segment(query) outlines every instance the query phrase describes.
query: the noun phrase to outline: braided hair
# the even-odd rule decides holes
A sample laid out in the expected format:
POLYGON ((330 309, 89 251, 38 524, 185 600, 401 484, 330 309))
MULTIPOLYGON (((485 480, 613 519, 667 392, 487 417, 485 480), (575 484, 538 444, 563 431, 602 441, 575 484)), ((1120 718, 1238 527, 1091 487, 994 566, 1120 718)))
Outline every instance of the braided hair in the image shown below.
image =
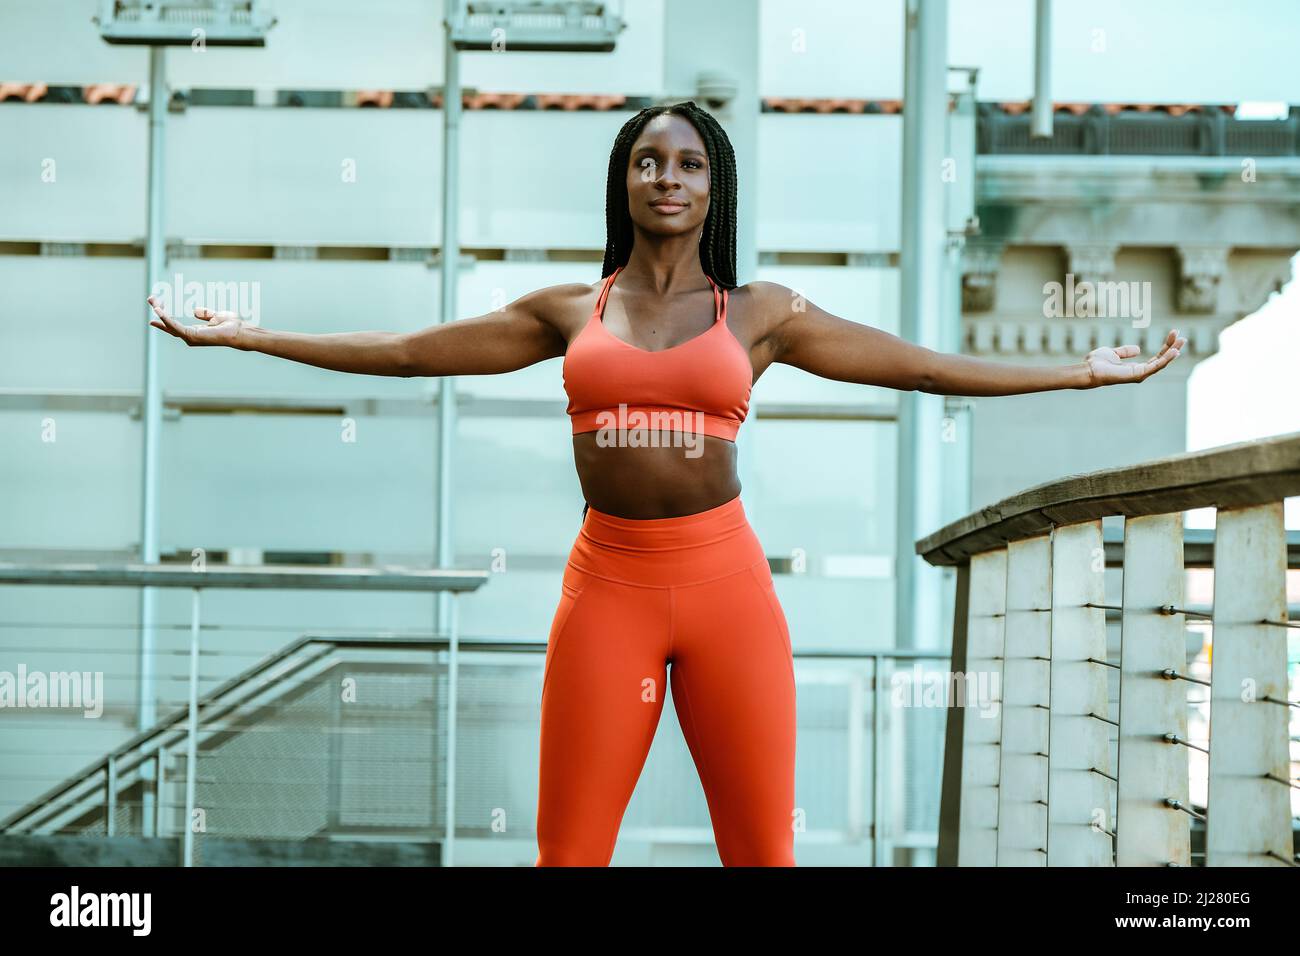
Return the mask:
POLYGON ((610 155, 606 195, 606 217, 607 239, 601 276, 605 277, 629 261, 634 236, 628 198, 626 177, 632 147, 649 121, 658 116, 668 114, 682 116, 695 127, 705 146, 710 174, 710 200, 699 247, 702 270, 719 285, 729 290, 736 288, 736 231, 737 183, 734 151, 725 132, 714 117, 691 101, 681 103, 643 108, 626 122, 617 135, 610 155))
MULTIPOLYGON (((610 154, 606 194, 606 220, 607 238, 601 276, 606 277, 629 261, 634 239, 633 224, 629 209, 626 177, 632 147, 648 123, 657 116, 668 114, 682 116, 694 126, 705 146, 709 171, 709 207, 698 248, 702 270, 718 285, 728 290, 736 288, 736 238, 737 182, 734 150, 724 130, 714 117, 691 100, 680 103, 646 107, 630 118, 619 131, 610 154)), ((584 504, 583 519, 590 505, 584 504)))

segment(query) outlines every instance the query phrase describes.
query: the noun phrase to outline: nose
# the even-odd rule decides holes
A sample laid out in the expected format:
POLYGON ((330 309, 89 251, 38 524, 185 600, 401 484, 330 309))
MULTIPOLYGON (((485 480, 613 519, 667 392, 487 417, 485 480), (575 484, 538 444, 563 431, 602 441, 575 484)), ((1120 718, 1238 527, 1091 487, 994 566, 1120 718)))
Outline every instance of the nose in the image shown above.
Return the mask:
POLYGON ((657 165, 655 169, 655 182, 661 189, 680 188, 680 182, 677 176, 675 164, 670 161, 665 163, 657 165))

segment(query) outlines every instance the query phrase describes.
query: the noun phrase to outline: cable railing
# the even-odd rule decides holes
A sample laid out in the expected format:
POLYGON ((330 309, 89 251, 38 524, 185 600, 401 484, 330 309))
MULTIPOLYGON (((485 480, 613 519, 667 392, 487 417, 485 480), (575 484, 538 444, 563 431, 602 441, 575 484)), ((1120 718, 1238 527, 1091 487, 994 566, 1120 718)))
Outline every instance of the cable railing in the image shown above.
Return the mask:
POLYGON ((958 520, 915 544, 929 564, 957 567, 952 661, 956 690, 993 688, 990 720, 960 699, 948 712, 938 851, 939 865, 1188 866, 1192 861, 1191 828, 1196 821, 1205 827, 1204 864, 1296 866, 1292 808, 1298 761, 1291 755, 1298 709, 1287 642, 1299 623, 1288 618, 1287 569, 1298 565, 1284 525, 1284 498, 1300 495, 1300 432, 1071 477, 1039 485, 958 520), (1185 558, 1194 551, 1206 558, 1206 534, 1184 532, 1183 511, 1214 507, 1216 519, 1208 558, 1213 569, 1213 602, 1207 609, 1185 601, 1185 558), (1107 557, 1101 519, 1123 517, 1121 600, 1108 605, 1104 588, 1107 557), (1190 673, 1185 642, 1188 625, 1209 626, 1212 639, 1207 677, 1190 673), (1210 703, 1204 746, 1188 736, 1189 690, 1196 688, 1210 703), (1188 796, 1191 755, 1209 763, 1205 805, 1198 811, 1188 796), (1107 612, 1120 618, 1119 660, 1107 657, 1107 612), (1117 720, 1109 719, 1108 684, 1118 678, 1117 720))

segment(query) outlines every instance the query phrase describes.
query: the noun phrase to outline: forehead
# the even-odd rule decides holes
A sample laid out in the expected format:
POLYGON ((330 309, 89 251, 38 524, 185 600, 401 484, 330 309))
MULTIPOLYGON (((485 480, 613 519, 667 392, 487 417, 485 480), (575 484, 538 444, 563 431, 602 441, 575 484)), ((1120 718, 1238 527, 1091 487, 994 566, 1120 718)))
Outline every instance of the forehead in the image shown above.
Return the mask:
POLYGON ((642 150, 654 150, 695 153, 706 158, 705 144, 696 128, 684 117, 673 114, 661 114, 648 122, 632 146, 632 155, 642 150))

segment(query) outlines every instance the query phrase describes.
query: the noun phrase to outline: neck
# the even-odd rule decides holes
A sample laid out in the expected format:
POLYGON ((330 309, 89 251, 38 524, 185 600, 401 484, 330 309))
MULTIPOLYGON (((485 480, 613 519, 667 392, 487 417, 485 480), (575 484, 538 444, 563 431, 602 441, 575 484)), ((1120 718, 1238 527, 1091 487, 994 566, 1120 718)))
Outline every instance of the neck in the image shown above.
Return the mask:
POLYGON ((698 233, 669 237, 649 236, 638 232, 628 261, 620 273, 620 282, 662 295, 688 291, 710 284, 700 264, 698 233))

